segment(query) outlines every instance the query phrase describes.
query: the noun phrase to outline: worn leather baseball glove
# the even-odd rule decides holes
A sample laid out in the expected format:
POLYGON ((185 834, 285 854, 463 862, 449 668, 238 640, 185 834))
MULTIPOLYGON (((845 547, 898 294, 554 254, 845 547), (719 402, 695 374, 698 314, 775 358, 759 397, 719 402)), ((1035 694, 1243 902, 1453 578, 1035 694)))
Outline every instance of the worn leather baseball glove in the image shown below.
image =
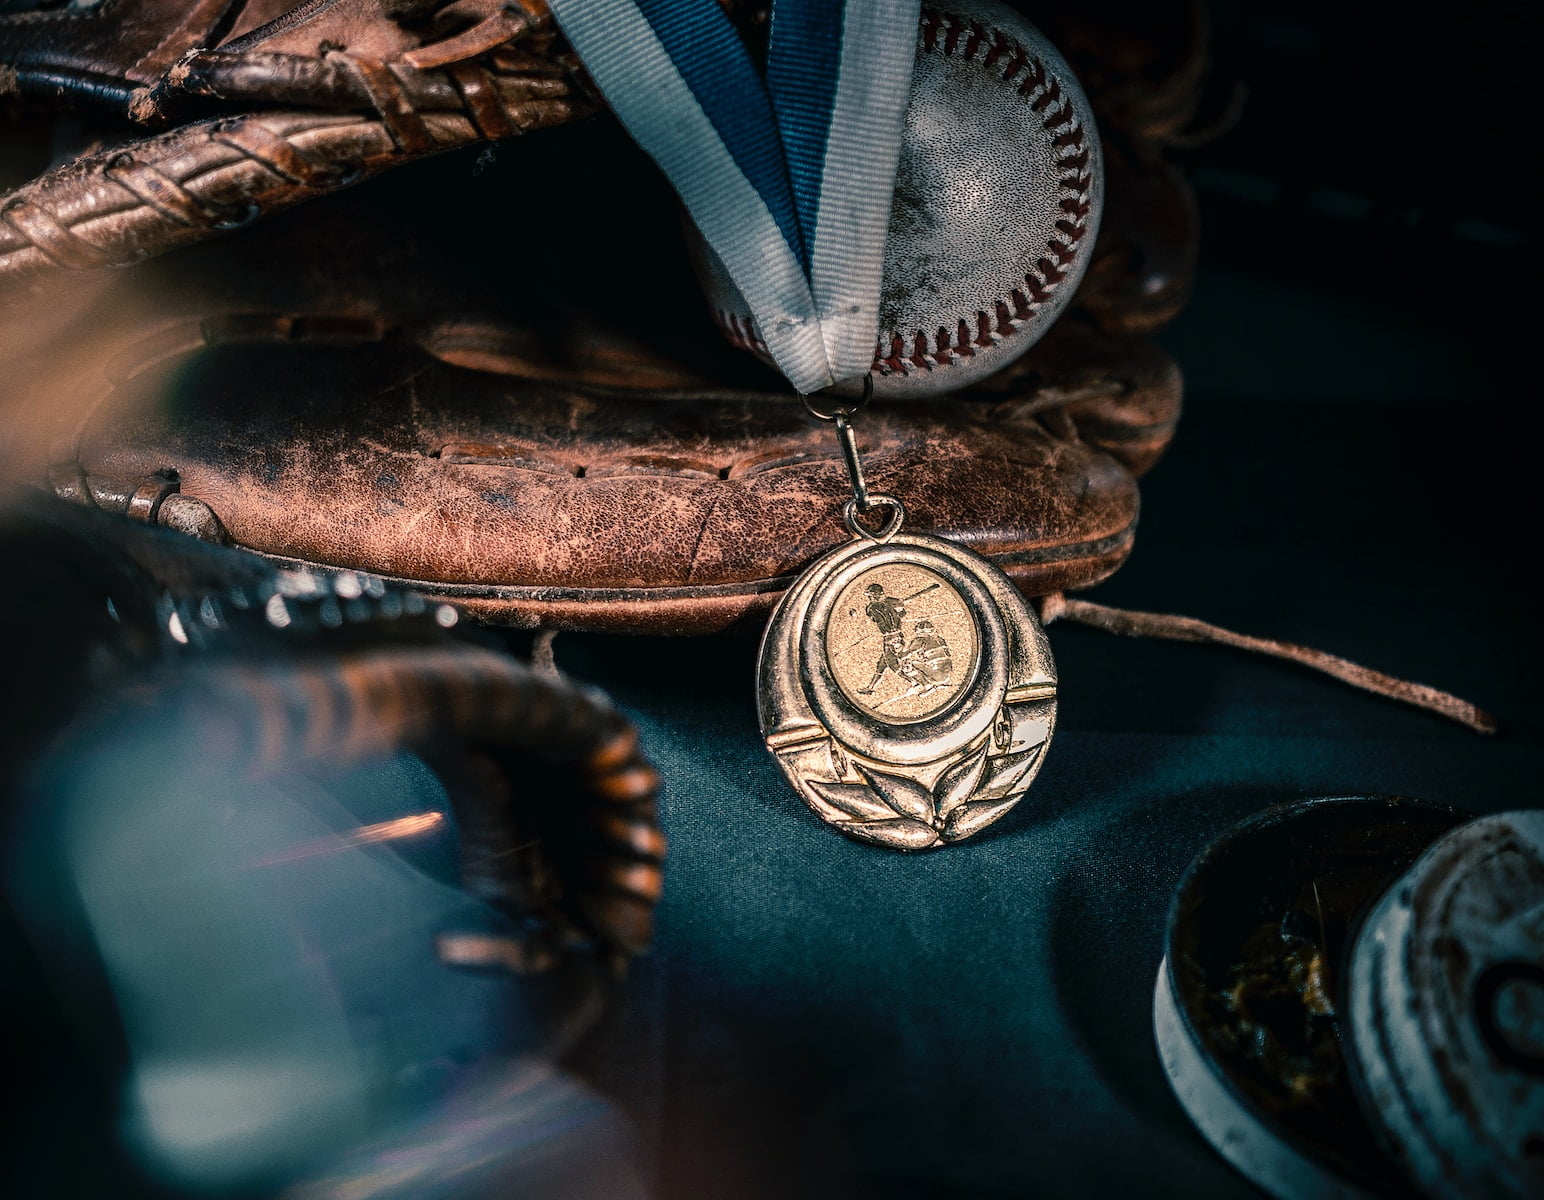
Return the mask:
MULTIPOLYGON (((8 418, 18 467, 75 499, 293 562, 365 570, 453 601, 482 618, 516 624, 684 634, 755 625, 803 564, 845 537, 838 512, 846 481, 835 443, 770 371, 724 345, 687 267, 672 196, 606 115, 511 143, 494 138, 571 122, 601 107, 542 8, 350 0, 301 5, 217 3, 131 14, 110 1, 80 9, 13 5, 0 24, 3 85, 23 112, 62 102, 90 107, 88 147, 0 197, 0 295, 18 332, 5 351, 17 401, 8 418)), ((905 497, 910 521, 989 555, 1032 596, 1085 588, 1116 570, 1133 545, 1138 477, 1163 451, 1179 417, 1180 374, 1146 335, 1178 311, 1193 272, 1195 223, 1189 192, 1161 155, 1194 114, 1205 59, 1195 6, 1107 4, 1067 17, 1022 6, 1064 50, 1091 93, 1108 170, 1105 220, 1075 306, 1025 358, 967 391, 937 400, 871 406, 857 428, 871 485, 905 497)), ((760 14, 732 6, 754 43, 760 14)))
POLYGON ((459 627, 452 609, 357 574, 302 572, 20 488, 0 493, 0 551, 19 583, 0 594, 5 659, 27 690, 0 728, 0 850, 5 866, 8 1085, 31 1103, 29 1136, 5 1156, 7 1195, 300 1195, 424 1196, 453 1160, 462 1175, 526 1194, 551 1194, 552 1178, 592 1174, 583 1157, 607 1154, 603 1111, 554 1066, 595 1023, 632 957, 647 947, 665 851, 653 804, 656 779, 627 720, 599 693, 509 657, 485 631, 459 627), (560 1112, 565 1126, 596 1125, 557 1166, 549 1140, 531 1136, 560 1112), (200 1137, 182 1135, 196 1110, 200 1137))
POLYGON ((459 832, 460 880, 469 894, 511 918, 519 934, 444 934, 439 957, 454 965, 505 967, 534 977, 586 959, 614 969, 647 947, 664 854, 653 805, 657 776, 640 753, 637 732, 601 693, 509 657, 477 631, 460 630, 453 610, 358 575, 300 572, 26 492, 0 498, 0 551, 34 587, 9 589, 1 609, 9 659, 33 684, 28 706, 10 714, 0 745, 0 795, 12 810, 23 792, 51 797, 77 767, 143 742, 167 747, 157 769, 190 789, 251 785, 299 773, 325 779, 406 751, 422 757, 446 790, 459 832))
POLYGON ((546 14, 491 0, 315 0, 297 5, 280 0, 225 0, 132 4, 109 0, 80 6, 21 0, 0 18, 0 88, 27 105, 79 108, 93 115, 92 133, 78 152, 5 198, 0 214, 0 279, 124 263, 238 228, 263 216, 425 155, 571 120, 593 110, 546 14))

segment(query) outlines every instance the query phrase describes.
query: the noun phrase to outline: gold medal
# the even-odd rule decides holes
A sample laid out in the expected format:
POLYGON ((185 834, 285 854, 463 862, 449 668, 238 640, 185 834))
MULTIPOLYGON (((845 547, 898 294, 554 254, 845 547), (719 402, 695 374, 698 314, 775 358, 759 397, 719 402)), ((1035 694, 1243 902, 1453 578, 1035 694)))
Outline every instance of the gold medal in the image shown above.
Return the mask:
POLYGON ((998 819, 1021 798, 1039 769, 1055 725, 1056 674, 1046 637, 1031 607, 1006 576, 988 560, 944 538, 901 532, 905 509, 896 498, 866 493, 849 419, 862 403, 834 412, 810 411, 835 423, 855 488, 843 511, 852 540, 820 557, 796 580, 775 609, 761 644, 759 711, 763 738, 793 787, 817 815, 848 835, 893 849, 917 850, 961 840, 998 819), (883 521, 871 529, 859 517, 877 512, 883 521))

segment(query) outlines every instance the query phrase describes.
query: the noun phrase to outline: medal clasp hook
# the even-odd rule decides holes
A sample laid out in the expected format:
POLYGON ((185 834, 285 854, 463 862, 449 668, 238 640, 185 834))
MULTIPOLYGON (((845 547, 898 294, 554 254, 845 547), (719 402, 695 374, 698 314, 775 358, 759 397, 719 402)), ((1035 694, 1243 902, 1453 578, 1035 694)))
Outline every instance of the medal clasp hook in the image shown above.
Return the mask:
POLYGON ((869 493, 863 473, 851 419, 866 406, 872 397, 873 381, 870 373, 864 376, 862 393, 859 397, 838 399, 829 395, 829 390, 803 397, 806 409, 818 419, 833 423, 852 486, 852 496, 843 506, 843 522, 854 537, 886 542, 898 532, 904 519, 905 509, 896 497, 869 493), (867 514, 875 508, 888 509, 888 514, 878 529, 871 529, 858 520, 858 514, 867 514))

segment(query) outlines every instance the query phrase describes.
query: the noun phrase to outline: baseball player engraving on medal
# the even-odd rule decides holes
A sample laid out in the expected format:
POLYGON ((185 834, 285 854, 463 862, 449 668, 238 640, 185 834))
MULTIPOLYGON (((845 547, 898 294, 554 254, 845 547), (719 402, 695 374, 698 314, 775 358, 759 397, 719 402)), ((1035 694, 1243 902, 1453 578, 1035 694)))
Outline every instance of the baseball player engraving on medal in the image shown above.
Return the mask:
POLYGON ((759 715, 764 741, 790 783, 816 815, 853 837, 893 849, 918 850, 961 840, 998 819, 1022 797, 1040 767, 1056 721, 1056 674, 1047 641, 1033 610, 1007 577, 989 561, 946 539, 903 532, 904 506, 896 498, 867 492, 849 419, 862 402, 827 413, 810 403, 812 413, 834 421, 854 487, 842 515, 853 540, 816 560, 791 586, 771 616, 759 657, 759 715), (863 524, 864 513, 882 517, 877 527, 863 524))

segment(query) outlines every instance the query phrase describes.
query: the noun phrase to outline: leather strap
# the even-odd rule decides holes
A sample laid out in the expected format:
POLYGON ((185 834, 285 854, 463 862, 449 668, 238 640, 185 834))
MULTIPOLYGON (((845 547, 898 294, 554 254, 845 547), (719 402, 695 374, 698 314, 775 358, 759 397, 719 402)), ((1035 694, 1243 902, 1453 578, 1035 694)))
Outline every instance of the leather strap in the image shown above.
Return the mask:
POLYGON ((1061 619, 1124 636, 1219 645, 1289 661, 1327 675, 1353 687, 1440 715, 1482 734, 1495 734, 1498 728, 1497 718, 1475 705, 1440 689, 1390 676, 1329 653, 1301 645, 1237 633, 1197 619, 1183 616, 1120 609, 1052 593, 1039 600, 1041 621, 1046 625, 1061 619))

